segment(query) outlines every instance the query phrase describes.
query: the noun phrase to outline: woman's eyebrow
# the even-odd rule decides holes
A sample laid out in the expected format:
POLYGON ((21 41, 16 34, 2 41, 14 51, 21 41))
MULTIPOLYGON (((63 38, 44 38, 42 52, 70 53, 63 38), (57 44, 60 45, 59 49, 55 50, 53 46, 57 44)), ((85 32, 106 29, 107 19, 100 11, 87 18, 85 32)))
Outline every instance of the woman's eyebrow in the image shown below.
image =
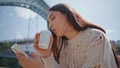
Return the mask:
POLYGON ((49 18, 50 18, 55 14, 50 14, 49 18))

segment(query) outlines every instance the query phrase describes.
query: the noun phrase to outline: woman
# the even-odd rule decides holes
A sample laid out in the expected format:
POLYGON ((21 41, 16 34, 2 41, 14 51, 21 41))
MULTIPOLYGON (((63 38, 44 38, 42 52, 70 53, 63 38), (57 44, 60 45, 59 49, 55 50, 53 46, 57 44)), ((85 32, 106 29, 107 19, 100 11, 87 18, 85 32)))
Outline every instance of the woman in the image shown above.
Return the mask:
MULTIPOLYGON (((48 18, 48 26, 52 33, 53 33, 53 37, 51 37, 51 42, 48 49, 46 50, 41 49, 38 47, 39 35, 40 34, 36 34, 34 44, 35 49, 45 58, 51 57, 50 56, 52 53, 55 59, 57 64, 52 64, 55 65, 56 68, 117 68, 116 62, 111 47, 109 40, 106 38, 104 29, 83 19, 74 9, 69 6, 65 4, 57 4, 55 5, 49 9, 48 18)), ((36 53, 32 53, 32 56, 34 57, 30 58, 25 57, 19 53, 17 53, 17 58, 18 58, 21 65, 25 68, 45 68, 45 67, 41 60, 36 53), (37 67, 34 67, 35 66, 37 67)), ((45 60, 46 63, 48 60, 45 60)), ((52 61, 53 60, 49 59, 50 60, 52 61)), ((49 66, 47 67, 49 68, 49 66)))

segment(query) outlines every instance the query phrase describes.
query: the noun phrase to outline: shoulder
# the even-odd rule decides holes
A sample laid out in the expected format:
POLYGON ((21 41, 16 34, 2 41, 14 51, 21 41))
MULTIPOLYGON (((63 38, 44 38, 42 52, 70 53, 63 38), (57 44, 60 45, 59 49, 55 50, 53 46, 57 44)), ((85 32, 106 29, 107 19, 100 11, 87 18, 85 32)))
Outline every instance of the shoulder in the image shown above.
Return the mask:
POLYGON ((104 40, 106 40, 106 36, 105 33, 98 29, 93 28, 89 28, 84 31, 84 36, 83 37, 85 42, 87 42, 87 44, 98 43, 104 43, 104 40))
POLYGON ((88 39, 91 38, 89 39, 96 38, 101 37, 99 38, 105 37, 105 33, 102 31, 98 29, 93 28, 89 28, 85 30, 85 34, 88 39))
POLYGON ((89 28, 85 30, 86 32, 87 33, 92 36, 99 35, 104 35, 106 34, 102 31, 98 29, 93 28, 89 28))

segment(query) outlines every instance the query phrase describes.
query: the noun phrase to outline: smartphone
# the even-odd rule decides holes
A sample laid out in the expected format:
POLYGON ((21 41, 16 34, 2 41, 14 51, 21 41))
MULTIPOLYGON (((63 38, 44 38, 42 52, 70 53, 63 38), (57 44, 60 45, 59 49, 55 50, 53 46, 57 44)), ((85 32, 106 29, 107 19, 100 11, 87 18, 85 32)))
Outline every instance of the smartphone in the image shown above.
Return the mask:
POLYGON ((27 57, 29 56, 24 52, 24 51, 19 48, 21 47, 18 47, 18 44, 15 44, 11 46, 11 50, 15 53, 20 52, 21 53, 27 57))
MULTIPOLYGON (((19 44, 15 44, 11 46, 11 50, 15 53, 19 52, 23 54, 23 55, 27 57, 31 57, 32 59, 32 56, 29 56, 22 50, 21 49, 18 45, 19 44)), ((44 63, 42 64, 46 64, 44 59, 40 53, 38 53, 42 62, 44 63)))
POLYGON ((39 47, 43 49, 48 49, 50 41, 50 38, 52 34, 51 31, 47 30, 42 30, 40 33, 39 43, 39 47))

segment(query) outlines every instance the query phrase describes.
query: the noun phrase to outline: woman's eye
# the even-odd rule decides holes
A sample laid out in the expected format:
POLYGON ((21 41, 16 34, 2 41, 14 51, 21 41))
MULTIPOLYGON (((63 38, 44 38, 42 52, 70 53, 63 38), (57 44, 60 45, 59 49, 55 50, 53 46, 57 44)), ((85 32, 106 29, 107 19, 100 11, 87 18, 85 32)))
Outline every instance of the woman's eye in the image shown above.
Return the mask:
POLYGON ((56 17, 52 17, 51 20, 54 20, 55 18, 56 17))

